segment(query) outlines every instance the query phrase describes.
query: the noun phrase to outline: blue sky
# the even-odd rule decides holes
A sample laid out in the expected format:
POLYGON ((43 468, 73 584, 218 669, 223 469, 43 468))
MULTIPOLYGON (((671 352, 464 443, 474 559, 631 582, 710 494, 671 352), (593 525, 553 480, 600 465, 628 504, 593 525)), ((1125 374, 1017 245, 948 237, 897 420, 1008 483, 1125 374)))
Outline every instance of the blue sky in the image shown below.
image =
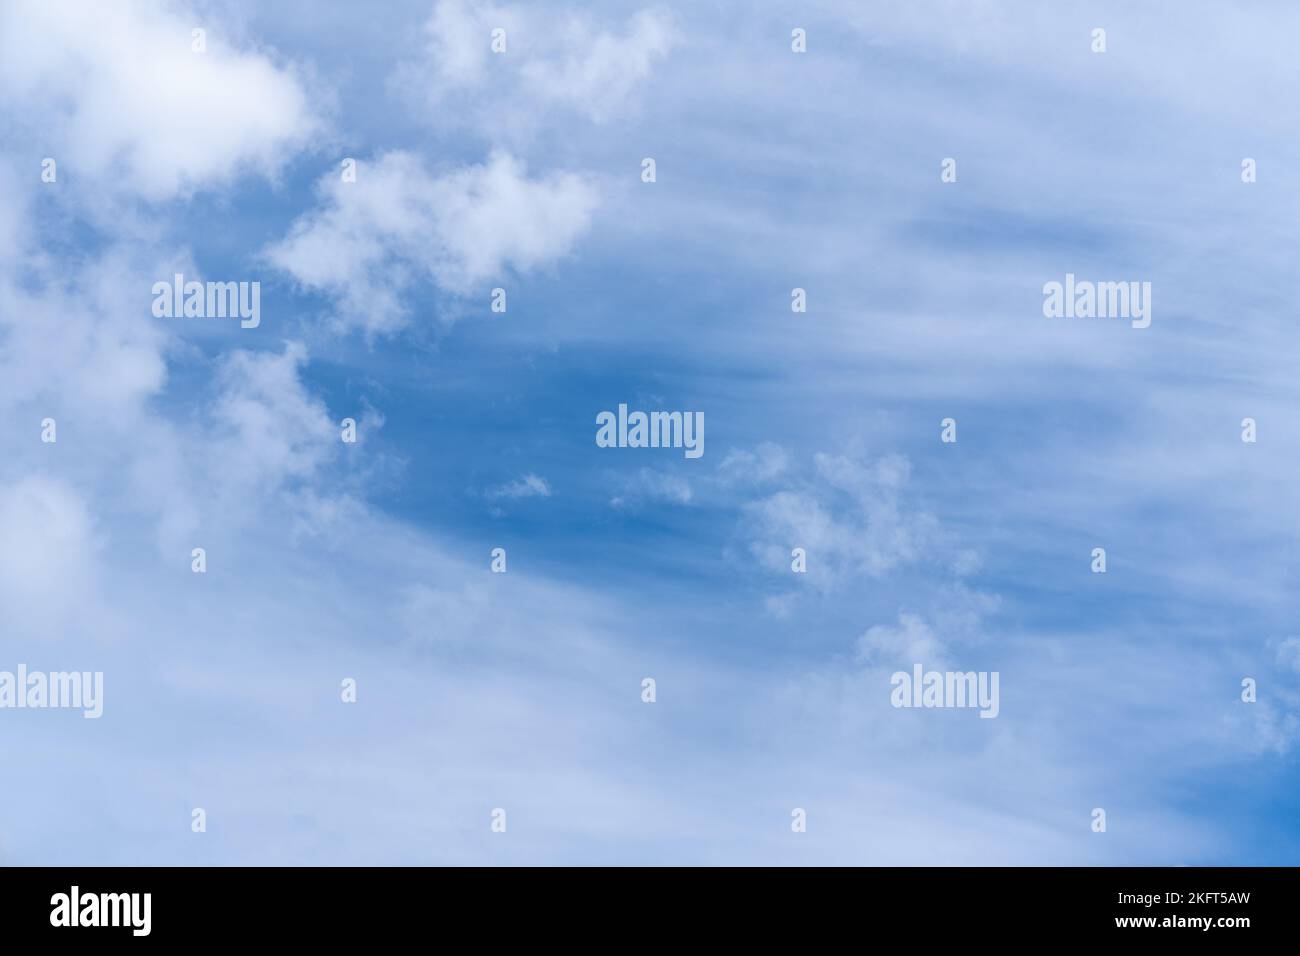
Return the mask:
POLYGON ((424 0, 363 12, 339 3, 6 4, 0 18, 0 669, 104 671, 104 717, 90 722, 74 711, 0 711, 8 785, 0 799, 0 861, 17 864, 811 864, 1295 864, 1300 658, 1293 543, 1298 527, 1292 280, 1297 218, 1293 34, 1300 14, 1287 4, 926 2, 911 4, 494 4, 424 0), (890 707, 890 674, 914 663, 1001 674, 1000 715, 890 707), (151 288, 179 271, 201 280, 261 282, 262 324, 153 317, 151 288), (1065 276, 1153 284, 1153 322, 1044 318, 1042 287, 1065 276), (618 407, 705 412, 705 452, 596 447, 595 415, 618 407), (808 573, 790 572, 792 547, 807 549, 808 573), (1107 549, 1107 574, 1090 573, 1092 548, 1107 549), (43 418, 58 420, 58 443, 39 441, 43 418), (792 288, 807 289, 808 312, 790 312, 792 288), (357 419, 358 443, 338 439, 344 417, 357 419), (191 573, 193 547, 206 548, 208 573, 191 573), (507 549, 508 573, 488 568, 495 547, 507 549), (340 702, 342 679, 357 680, 357 703, 340 702), (791 52, 791 29, 807 30, 807 53, 791 52), (490 831, 492 809, 508 811, 507 833, 490 831), (957 159, 957 182, 940 182, 943 158, 957 159), (1258 421, 1258 442, 1241 441, 1242 418, 1258 421), (1258 681, 1258 701, 1240 700, 1242 678, 1258 681))

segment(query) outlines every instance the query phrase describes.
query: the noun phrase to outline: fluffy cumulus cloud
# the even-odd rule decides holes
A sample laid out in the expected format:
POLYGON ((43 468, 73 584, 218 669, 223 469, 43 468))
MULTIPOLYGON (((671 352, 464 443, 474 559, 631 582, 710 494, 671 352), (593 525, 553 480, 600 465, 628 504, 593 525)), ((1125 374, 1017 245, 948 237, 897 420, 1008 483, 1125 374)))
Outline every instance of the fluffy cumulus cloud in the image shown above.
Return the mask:
POLYGON ((166 199, 230 179, 244 169, 271 176, 322 127, 310 95, 296 69, 262 51, 238 47, 220 32, 222 22, 178 5, 137 0, 110 5, 87 2, 6 3, 0 11, 0 101, 14 125, 40 131, 40 144, 70 182, 90 182, 113 191, 126 187, 152 200, 166 199), (203 51, 195 51, 194 29, 205 30, 203 51))
POLYGON ((305 287, 337 298, 339 323, 372 332, 391 332, 402 325, 410 309, 403 296, 416 282, 426 281, 458 296, 478 291, 486 304, 492 283, 506 280, 510 271, 525 272, 564 257, 587 228, 596 202, 596 187, 572 172, 530 178, 522 162, 503 152, 493 153, 485 162, 436 174, 416 155, 396 150, 359 164, 355 182, 345 181, 340 173, 330 173, 319 182, 320 208, 298 219, 287 236, 267 250, 268 258, 305 287))

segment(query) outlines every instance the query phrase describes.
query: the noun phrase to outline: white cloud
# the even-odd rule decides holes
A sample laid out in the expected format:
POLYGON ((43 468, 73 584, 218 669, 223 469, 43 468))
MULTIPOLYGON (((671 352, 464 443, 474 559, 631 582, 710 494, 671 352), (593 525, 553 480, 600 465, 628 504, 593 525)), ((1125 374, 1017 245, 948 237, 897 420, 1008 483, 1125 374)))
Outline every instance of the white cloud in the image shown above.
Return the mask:
POLYGON ((931 669, 941 668, 945 664, 947 651, 944 645, 928 624, 917 615, 909 613, 900 613, 897 626, 875 625, 868 629, 857 641, 858 654, 862 659, 888 667, 903 667, 919 662, 931 669))
POLYGON ((1277 662, 1283 668, 1300 676, 1300 637, 1289 637, 1280 642, 1277 653, 1277 662))
POLYGON ((632 108, 637 88, 647 80, 655 63, 667 55, 676 42, 671 17, 661 10, 644 9, 633 14, 621 29, 606 30, 583 14, 549 11, 543 14, 518 6, 477 3, 470 0, 439 0, 424 28, 429 39, 423 60, 402 65, 394 76, 397 85, 425 90, 434 120, 468 119, 502 132, 535 122, 539 113, 552 106, 576 111, 599 123, 632 108), (493 29, 506 30, 506 53, 493 53, 489 44, 493 29), (475 102, 474 110, 462 112, 467 95, 475 102))
POLYGON ((300 343, 288 343, 280 354, 238 350, 227 355, 218 367, 216 379, 220 391, 213 410, 214 428, 211 465, 223 485, 242 494, 255 487, 266 493, 278 489, 283 482, 310 477, 336 450, 341 441, 323 403, 307 392, 298 373, 306 358, 306 349, 300 343))
POLYGON ((718 468, 719 480, 726 484, 764 483, 772 480, 784 473, 789 463, 789 456, 781 446, 772 442, 762 442, 752 451, 741 449, 733 449, 727 453, 718 468))
POLYGON ((152 200, 168 199, 210 184, 228 181, 244 168, 274 176, 294 151, 306 144, 321 125, 301 78, 292 67, 275 63, 266 53, 233 49, 222 38, 219 21, 171 4, 68 2, 0 4, 0 103, 58 162, 62 179, 93 182, 112 193, 125 187, 152 200), (207 27, 207 51, 198 54, 191 49, 191 29, 207 27))
POLYGON ((4 607, 6 633, 10 639, 24 633, 39 637, 56 634, 73 611, 95 602, 97 553, 102 545, 83 496, 65 480, 34 473, 8 484, 0 495, 0 606, 4 607))
POLYGON ((536 497, 549 498, 552 492, 548 482, 543 478, 533 473, 529 473, 518 480, 493 487, 486 492, 486 496, 491 499, 516 499, 536 497))
MULTIPOLYGON (((1237 673, 1172 640, 1163 646, 1131 633, 1006 639, 988 667, 1008 662, 1008 704, 998 721, 943 721, 889 710, 887 683, 805 657, 815 675, 782 700, 782 666, 761 655, 743 668, 691 658, 680 635, 709 635, 694 607, 673 608, 655 588, 643 599, 487 571, 485 556, 440 549, 339 499, 324 472, 340 443, 325 406, 302 385, 303 349, 229 355, 217 361, 216 405, 169 425, 149 402, 165 386, 171 327, 141 319, 132 300, 156 276, 115 248, 83 269, 48 268, 35 256, 0 264, 0 424, 25 440, 6 444, 0 510, 0 595, 8 638, 17 619, 38 638, 57 615, 76 613, 86 645, 102 625, 98 585, 130 626, 110 668, 111 743, 67 733, 68 722, 43 721, 15 740, 11 774, 28 782, 11 817, 36 823, 0 833, 17 862, 176 861, 173 809, 198 793, 227 820, 203 850, 219 861, 483 861, 485 851, 516 861, 591 861, 590 854, 695 862, 792 860, 782 821, 793 797, 814 809, 806 860, 856 862, 1164 861, 1201 850, 1234 825, 1224 814, 1183 819, 1166 799, 1218 754, 1199 738, 1218 701, 1258 727, 1263 746, 1281 751, 1297 732, 1284 699, 1248 710, 1230 695, 1237 673), (1125 795, 1125 840, 1095 840, 1076 811, 1103 792, 1125 795), (342 525, 334 550, 285 546, 298 518, 274 508, 290 493, 308 525, 342 525), (78 831, 44 825, 78 813, 75 775, 93 773, 107 796, 78 831), (517 840, 484 851, 484 795, 510 806, 517 840), (163 565, 128 544, 142 514, 167 524, 163 565), (34 413, 54 398, 69 410, 58 447, 37 442, 34 413), (656 673, 673 721, 637 700, 638 679, 656 673), (629 767, 629 752, 672 757, 672 778, 629 767), (364 706, 349 710, 336 701, 340 675, 359 675, 364 706), (260 510, 267 520, 214 546, 212 530, 260 510), (211 545, 212 574, 189 574, 188 545, 211 545), (445 666, 455 654, 488 662, 479 672, 445 666), (205 739, 199 751, 167 742, 205 739), (723 797, 737 813, 712 814, 723 797), (173 718, 159 736, 158 712, 173 718)), ((725 460, 718 478, 784 482, 749 510, 754 548, 789 580, 789 537, 810 534, 810 572, 857 582, 934 554, 934 522, 905 502, 906 461, 822 454, 804 471, 761 449, 725 460)), ((331 294, 391 292, 398 317, 407 280, 439 277, 419 243, 438 234, 436 205, 409 218, 409 194, 396 187, 323 227, 299 264, 331 294), (353 251, 372 257, 359 279, 348 271, 353 251)), ((167 195, 232 175, 232 155, 165 154, 132 123, 124 183, 159 182, 167 195)), ((866 630, 857 647, 871 659, 963 640, 938 608, 866 630)), ((448 243, 434 252, 451 278, 495 262, 516 266, 490 223, 466 241, 488 250, 481 261, 448 243)), ((0 187, 0 253, 26 246, 20 198, 0 187)), ((543 56, 537 79, 546 103, 568 102, 545 79, 580 90, 588 73, 543 56)), ((686 481, 646 471, 644 489, 690 501, 686 481)), ((820 621, 801 617, 789 630, 812 638, 820 621)), ((101 659, 92 645, 70 657, 72 664, 101 659)), ((1278 663, 1295 666, 1294 644, 1283 642, 1278 663)), ((263 165, 255 150, 239 147, 240 163, 263 165)), ((1 11, 0 28, 32 14, 1 11)), ((777 613, 793 606, 786 595, 766 602, 777 613)))
POLYGON ((541 57, 525 60, 519 69, 524 88, 541 99, 564 104, 586 112, 593 120, 602 121, 625 109, 637 87, 647 79, 654 63, 665 56, 673 45, 672 31, 666 15, 653 11, 643 10, 633 15, 623 35, 595 30, 583 19, 571 16, 565 24, 564 38, 568 55, 552 58, 541 57))
POLYGON ((1284 755, 1290 753, 1300 741, 1300 675, 1300 638, 1289 637, 1277 642, 1274 665, 1261 672, 1242 669, 1242 676, 1255 672, 1258 677, 1256 701, 1235 706, 1225 722, 1235 736, 1250 753, 1284 755))
POLYGON ((692 489, 689 481, 675 474, 642 467, 635 475, 624 481, 621 492, 610 499, 611 507, 621 509, 637 507, 648 502, 664 502, 682 505, 690 504, 692 497, 692 489))
POLYGON ((397 150, 358 165, 356 183, 344 182, 336 171, 320 180, 321 208, 296 220, 288 236, 268 250, 269 259, 307 288, 326 292, 339 299, 341 325, 362 327, 368 332, 390 332, 403 324, 407 310, 402 293, 417 280, 433 281, 448 292, 464 296, 480 286, 486 310, 490 281, 506 281, 506 270, 525 272, 563 257, 587 228, 596 202, 595 187, 571 172, 529 179, 521 162, 502 152, 493 153, 484 164, 464 167, 441 175, 431 174, 415 156, 397 150))
POLYGON ((907 459, 896 455, 865 462, 847 456, 814 454, 812 474, 791 476, 790 486, 744 506, 751 551, 768 570, 788 574, 791 548, 803 547, 808 555, 808 580, 824 591, 860 574, 878 578, 894 569, 939 553, 942 542, 933 516, 906 508, 901 497, 910 471, 907 459))
POLYGON ((933 590, 925 616, 906 610, 899 611, 896 625, 880 624, 871 626, 858 638, 855 646, 858 659, 868 666, 889 670, 908 669, 913 663, 921 663, 930 669, 943 669, 957 653, 987 652, 986 619, 1000 609, 1002 601, 999 596, 970 589, 960 582, 944 584, 933 590))
POLYGON ((165 350, 168 328, 149 318, 145 293, 160 271, 150 266, 151 256, 131 256, 112 246, 101 257, 85 262, 70 276, 39 255, 27 259, 23 280, 0 267, 0 329, 6 344, 0 352, 0 406, 23 405, 55 415, 66 412, 99 422, 133 416, 143 400, 159 392, 166 380, 165 350))

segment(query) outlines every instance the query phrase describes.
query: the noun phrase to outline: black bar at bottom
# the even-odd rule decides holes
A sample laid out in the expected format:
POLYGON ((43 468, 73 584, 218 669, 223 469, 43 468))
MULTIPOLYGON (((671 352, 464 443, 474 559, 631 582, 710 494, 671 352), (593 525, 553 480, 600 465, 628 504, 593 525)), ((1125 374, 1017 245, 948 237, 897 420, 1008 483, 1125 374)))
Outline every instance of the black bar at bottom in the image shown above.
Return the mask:
POLYGON ((885 929, 905 931, 919 943, 1057 938, 1187 942, 1196 937, 1217 945, 1292 936, 1299 879, 1294 868, 1184 868, 756 869, 536 869, 286 868, 24 868, 0 870, 0 920, 6 940, 74 938, 89 945, 114 939, 213 944, 284 939, 296 942, 402 942, 420 931, 468 933, 473 940, 576 941, 679 944, 705 937, 770 944, 850 937, 862 941, 885 929))

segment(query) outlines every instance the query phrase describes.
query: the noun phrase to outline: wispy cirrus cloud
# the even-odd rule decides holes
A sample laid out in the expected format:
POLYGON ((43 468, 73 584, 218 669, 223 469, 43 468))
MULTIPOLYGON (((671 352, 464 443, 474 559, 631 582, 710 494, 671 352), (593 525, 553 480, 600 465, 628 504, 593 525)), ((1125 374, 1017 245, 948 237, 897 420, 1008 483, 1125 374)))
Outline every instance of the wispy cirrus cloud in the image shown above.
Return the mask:
POLYGON ((647 83, 655 66, 669 54, 676 42, 673 18, 665 9, 646 8, 635 12, 623 22, 604 25, 587 11, 565 8, 543 10, 522 5, 483 3, 476 0, 438 0, 424 26, 426 45, 422 56, 400 65, 393 77, 395 88, 421 91, 414 96, 428 111, 429 123, 469 123, 493 137, 517 138, 521 128, 534 129, 549 111, 575 113, 597 123, 622 115, 634 106, 637 93, 647 83), (466 98, 473 100, 474 110, 465 109, 466 98))
POLYGON ((489 488, 485 493, 489 499, 508 499, 513 500, 538 497, 545 498, 550 497, 552 493, 550 485, 545 478, 532 473, 528 473, 517 480, 489 488))

